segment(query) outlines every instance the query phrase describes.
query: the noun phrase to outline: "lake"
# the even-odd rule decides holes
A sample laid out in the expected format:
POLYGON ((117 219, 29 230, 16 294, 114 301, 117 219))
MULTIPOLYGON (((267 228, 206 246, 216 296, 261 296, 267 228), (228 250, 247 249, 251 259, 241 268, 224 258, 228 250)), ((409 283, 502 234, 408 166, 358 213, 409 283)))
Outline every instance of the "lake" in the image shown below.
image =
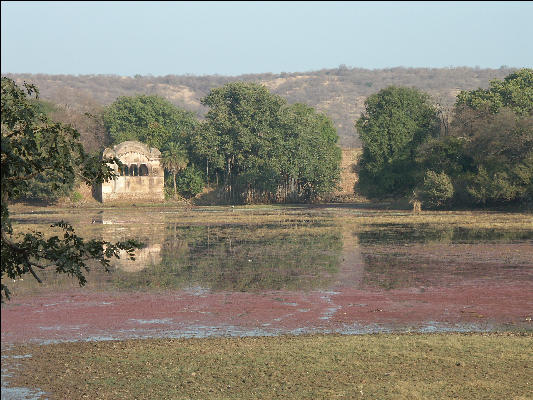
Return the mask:
POLYGON ((317 206, 257 206, 174 208, 164 207, 95 208, 91 209, 22 208, 12 214, 15 230, 39 230, 51 234, 50 224, 60 220, 69 221, 83 237, 115 241, 133 237, 145 243, 133 262, 125 257, 114 261, 110 274, 95 265, 87 275, 89 283, 81 289, 71 278, 48 271, 41 276, 44 282, 41 286, 28 275, 23 281, 7 282, 14 297, 2 307, 2 342, 34 341, 43 343, 68 340, 118 339, 136 337, 167 337, 244 336, 334 332, 348 334, 401 331, 407 332, 530 330, 533 313, 533 218, 531 214, 489 212, 425 212, 417 216, 405 211, 364 209, 356 205, 321 205, 317 206))

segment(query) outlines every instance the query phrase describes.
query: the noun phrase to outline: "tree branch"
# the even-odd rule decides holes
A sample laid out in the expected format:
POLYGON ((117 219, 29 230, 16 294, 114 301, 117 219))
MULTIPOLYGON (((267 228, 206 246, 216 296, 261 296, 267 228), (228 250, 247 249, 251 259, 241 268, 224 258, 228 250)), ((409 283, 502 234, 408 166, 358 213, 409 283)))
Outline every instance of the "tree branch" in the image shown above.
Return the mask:
POLYGON ((2 242, 3 242, 8 246, 17 251, 25 251, 26 249, 20 246, 16 243, 12 241, 12 240, 8 238, 4 230, 2 228, 1 232, 1 236, 2 242))
POLYGON ((31 265, 33 265, 31 264, 26 266, 28 267, 28 268, 30 272, 39 283, 42 284, 42 281, 37 274, 36 274, 31 265))
POLYGON ((30 264, 42 270, 46 269, 48 267, 46 266, 45 266, 38 264, 34 262, 31 262, 30 264))

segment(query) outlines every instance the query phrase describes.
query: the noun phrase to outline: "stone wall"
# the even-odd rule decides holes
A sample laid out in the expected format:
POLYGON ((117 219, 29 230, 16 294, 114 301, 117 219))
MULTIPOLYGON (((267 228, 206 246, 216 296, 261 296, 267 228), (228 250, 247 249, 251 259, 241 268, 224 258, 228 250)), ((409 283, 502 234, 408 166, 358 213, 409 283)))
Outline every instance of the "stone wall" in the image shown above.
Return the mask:
POLYGON ((118 201, 164 201, 164 170, 160 164, 161 153, 158 149, 149 147, 142 143, 134 141, 127 141, 114 146, 113 148, 105 148, 103 155, 105 157, 117 157, 124 165, 120 170, 117 164, 110 164, 118 176, 114 180, 101 184, 97 194, 101 202, 118 201))

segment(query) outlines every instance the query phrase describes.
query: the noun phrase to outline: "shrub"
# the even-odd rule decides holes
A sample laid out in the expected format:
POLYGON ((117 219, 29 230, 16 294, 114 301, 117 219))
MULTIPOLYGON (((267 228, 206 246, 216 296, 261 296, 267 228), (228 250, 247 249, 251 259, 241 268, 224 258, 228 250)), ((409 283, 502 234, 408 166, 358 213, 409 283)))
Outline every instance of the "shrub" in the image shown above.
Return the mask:
POLYGON ((80 192, 76 191, 73 191, 70 195, 69 197, 71 202, 73 203, 77 203, 83 200, 83 196, 80 192))
POLYGON ((421 197, 424 204, 432 208, 436 208, 444 206, 452 197, 454 193, 454 190, 452 182, 449 176, 445 172, 437 173, 428 169, 425 174, 423 185, 421 191, 421 197))
POLYGON ((186 198, 191 198, 202 192, 205 185, 203 174, 197 168, 193 166, 189 166, 178 174, 176 177, 177 188, 179 194, 186 198))
POLYGON ((23 192, 19 193, 12 198, 19 200, 40 201, 48 203, 52 203, 63 197, 69 196, 74 187, 74 182, 64 182, 55 171, 47 171, 38 175, 33 179, 28 182, 27 186, 23 192))
POLYGON ((168 200, 174 198, 174 192, 172 186, 168 186, 166 180, 164 190, 165 200, 168 200))

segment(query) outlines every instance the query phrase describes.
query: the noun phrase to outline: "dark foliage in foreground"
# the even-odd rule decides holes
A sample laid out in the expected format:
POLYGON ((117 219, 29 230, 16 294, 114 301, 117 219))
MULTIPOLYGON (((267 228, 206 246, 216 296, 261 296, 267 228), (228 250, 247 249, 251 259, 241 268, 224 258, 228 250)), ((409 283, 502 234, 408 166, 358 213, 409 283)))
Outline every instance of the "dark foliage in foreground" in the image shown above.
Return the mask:
POLYGON ((64 185, 72 186, 76 177, 89 184, 100 183, 113 177, 113 171, 107 166, 106 161, 120 162, 118 159, 101 161, 96 157, 87 155, 78 140, 79 136, 78 132, 69 126, 52 122, 43 114, 38 114, 34 102, 30 101, 31 96, 38 93, 36 86, 25 84, 22 90, 10 78, 2 77, 1 82, 1 272, 2 281, 0 294, 2 299, 9 296, 9 289, 4 283, 6 278, 15 279, 29 273, 40 282, 37 271, 53 267, 57 273, 65 273, 78 279, 81 286, 85 284, 84 272, 89 269, 87 262, 92 259, 98 261, 107 271, 111 258, 118 257, 121 251, 125 251, 129 257, 133 257, 134 250, 142 245, 131 239, 117 243, 95 240, 87 241, 77 235, 70 225, 62 221, 51 226, 62 230, 62 237, 54 236, 47 238, 40 232, 21 234, 14 234, 9 212, 9 201, 15 197, 27 192, 38 177, 46 176, 49 180, 47 186, 56 189, 64 185))

